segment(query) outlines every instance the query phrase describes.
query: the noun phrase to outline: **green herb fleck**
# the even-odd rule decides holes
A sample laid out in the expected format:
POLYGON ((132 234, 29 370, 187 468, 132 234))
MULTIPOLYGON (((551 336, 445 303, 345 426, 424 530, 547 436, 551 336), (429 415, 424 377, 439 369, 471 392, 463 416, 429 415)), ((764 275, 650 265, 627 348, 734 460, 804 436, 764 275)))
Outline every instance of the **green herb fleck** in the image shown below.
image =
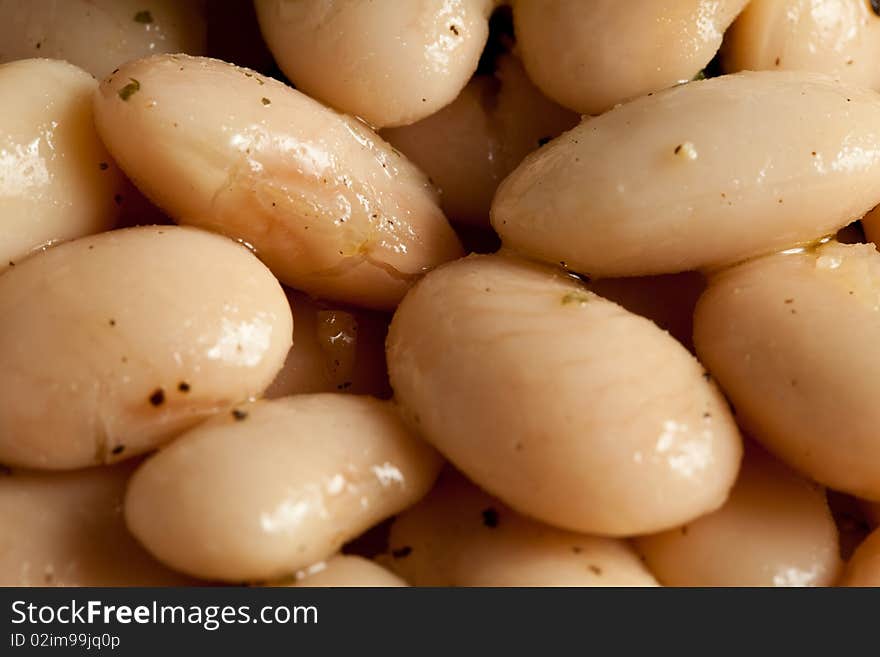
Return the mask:
POLYGON ((581 305, 585 305, 589 302, 590 298, 588 293, 584 291, 575 291, 566 293, 561 300, 562 305, 576 304, 581 305))
POLYGON ((143 10, 136 13, 134 17, 134 21, 140 23, 145 24, 149 24, 153 22, 153 18, 151 12, 147 10, 143 10))
POLYGON ((128 101, 133 94, 137 93, 140 89, 140 85, 139 81, 133 78, 129 78, 130 82, 120 89, 118 93, 119 97, 124 101, 128 101))

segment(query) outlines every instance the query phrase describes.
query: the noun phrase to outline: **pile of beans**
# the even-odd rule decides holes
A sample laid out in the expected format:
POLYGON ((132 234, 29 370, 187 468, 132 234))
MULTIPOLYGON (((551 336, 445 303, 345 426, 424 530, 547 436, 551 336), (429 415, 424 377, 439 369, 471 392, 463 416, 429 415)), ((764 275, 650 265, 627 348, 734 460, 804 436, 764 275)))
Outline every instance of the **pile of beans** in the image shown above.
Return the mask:
POLYGON ((880 3, 875 0, 270 0, 223 2, 154 0, 0 0, 0 519, 0 585, 589 586, 880 586, 880 272, 880 81, 880 3))

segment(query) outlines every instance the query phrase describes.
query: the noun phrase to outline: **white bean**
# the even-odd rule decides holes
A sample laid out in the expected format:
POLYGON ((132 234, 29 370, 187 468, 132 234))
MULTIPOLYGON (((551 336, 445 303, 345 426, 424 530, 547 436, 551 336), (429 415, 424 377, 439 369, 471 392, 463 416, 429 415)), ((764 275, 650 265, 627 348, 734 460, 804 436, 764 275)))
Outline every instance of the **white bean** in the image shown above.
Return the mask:
POLYGON ((167 569, 154 560, 129 534, 124 524, 122 505, 126 483, 133 469, 129 463, 117 466, 93 468, 66 473, 43 473, 21 470, 4 470, 0 475, 0 586, 192 586, 194 582, 167 569))
POLYGON ((299 395, 241 406, 190 431, 146 462, 133 476, 127 495, 125 513, 129 529, 161 562, 183 572, 224 582, 277 580, 331 556, 346 542, 373 525, 415 503, 432 487, 441 463, 434 451, 406 430, 392 405, 372 398, 337 394, 299 395))
POLYGON ((176 221, 213 230, 250 244, 283 283, 317 296, 375 308, 393 308, 414 280, 433 266, 461 255, 461 246, 436 203, 435 194, 422 173, 360 122, 340 115, 279 82, 217 60, 169 55, 130 62, 101 84, 94 107, 100 135, 121 166, 141 190, 176 221))
POLYGON ((746 0, 537 0, 512 0, 518 48, 530 77, 543 92, 561 104, 584 114, 597 114, 623 101, 693 79, 710 61, 721 44, 724 31, 746 4, 746 0))
POLYGON ((880 502, 880 408, 876 402, 880 391, 880 349, 876 338, 880 329, 880 256, 872 245, 844 245, 832 241, 816 248, 758 259, 716 274, 696 307, 693 338, 698 354, 734 404, 738 421, 747 432, 798 471, 831 488, 880 502))
POLYGON ((264 37, 282 70, 304 92, 340 110, 360 117, 370 124, 379 127, 408 124, 435 113, 456 97, 474 72, 488 35, 488 18, 495 0, 343 0, 330 3, 320 0, 254 0, 264 37))
POLYGON ((91 103, 97 85, 90 75, 72 65, 58 61, 32 59, 0 65, 0 97, 4 102, 0 116, 0 273, 33 251, 58 242, 111 229, 117 219, 124 179, 98 137, 94 125, 91 103))
POLYGON ((390 552, 380 560, 415 586, 458 586, 521 587, 548 586, 593 587, 614 586, 658 586, 631 546, 622 540, 597 537, 556 529, 519 515, 457 475, 448 472, 424 500, 398 517, 392 525, 389 541, 390 552))
POLYGON ((204 3, 200 0, 60 0, 0 0, 0 62, 37 57, 44 57, 68 61, 100 79, 126 61, 160 53, 175 53, 202 54, 205 47, 205 32, 204 3))
POLYGON ((632 102, 581 124, 529 157, 500 186, 492 207, 492 223, 507 246, 553 264, 562 261, 577 272, 599 277, 659 274, 726 266, 748 258, 815 241, 857 219, 880 202, 880 95, 872 91, 846 86, 816 73, 763 71, 742 73, 690 83, 632 102))
POLYGON ((758 448, 753 447, 747 451, 737 482, 724 506, 681 527, 663 533, 637 538, 636 545, 645 558, 648 566, 663 584, 671 586, 827 586, 835 583, 840 567, 838 532, 823 489, 797 475, 758 448))
POLYGON ((705 379, 703 367, 675 340, 652 323, 592 293, 561 272, 506 256, 472 256, 433 271, 407 295, 393 318, 387 342, 389 373, 396 398, 415 427, 468 477, 519 512, 569 530, 608 535, 633 535, 674 527, 721 506, 734 482, 741 453, 740 438, 721 393, 705 379))
POLYGON ((846 82, 880 91, 880 8, 874 11, 869 0, 752 0, 726 34, 723 56, 724 68, 729 71, 750 70, 802 70, 826 73, 846 82))
POLYGON ((134 228, 78 239, 32 257, 0 277, 0 463, 44 469, 69 469, 115 461, 148 451, 213 413, 263 392, 281 367, 291 343, 291 313, 281 287, 268 270, 242 246, 219 236, 189 228, 171 226, 134 228))

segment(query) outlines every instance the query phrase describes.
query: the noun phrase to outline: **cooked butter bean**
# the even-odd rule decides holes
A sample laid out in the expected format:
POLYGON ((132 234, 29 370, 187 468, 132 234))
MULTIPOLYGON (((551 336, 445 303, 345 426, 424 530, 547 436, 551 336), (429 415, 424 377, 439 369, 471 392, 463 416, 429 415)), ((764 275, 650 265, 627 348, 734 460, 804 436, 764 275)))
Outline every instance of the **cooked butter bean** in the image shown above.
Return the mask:
POLYGON ((4 100, 0 116, 0 273, 36 249, 61 241, 107 230, 112 227, 119 213, 117 198, 124 185, 124 179, 99 139, 95 129, 92 112, 92 97, 97 84, 87 73, 65 62, 33 59, 0 65, 0 97, 4 100))
POLYGON ((880 5, 877 10, 872 9, 871 0, 752 0, 725 36, 723 64, 727 71, 780 69, 813 71, 827 74, 846 82, 880 91, 880 5))
POLYGON ((519 515, 455 474, 448 473, 423 501, 397 518, 392 525, 388 553, 380 560, 412 584, 419 586, 481 586, 500 587, 566 586, 579 587, 626 586, 657 586, 656 581, 627 543, 618 539, 595 537, 554 528, 519 515))
POLYGON ((122 512, 122 503, 126 484, 133 467, 127 465, 95 468, 66 473, 40 473, 21 470, 4 470, 0 475, 0 586, 186 586, 194 583, 166 568, 151 558, 126 530, 122 512))
POLYGON ((502 56, 497 61, 494 76, 475 76, 452 103, 438 112, 412 125, 384 130, 381 135, 428 174, 440 191, 443 210, 453 222, 485 226, 488 222, 491 201, 499 182, 519 164, 526 155, 559 134, 577 125, 580 117, 546 98, 531 84, 518 60, 511 56, 502 56))
POLYGON ((748 449, 737 482, 724 506, 679 528, 637 539, 636 544, 651 570, 663 584, 671 586, 828 586, 835 582, 840 566, 838 532, 828 506, 824 490, 794 473, 758 448, 748 449))
POLYGON ((130 530, 161 562, 183 572, 232 582, 279 579, 326 558, 369 527, 415 503, 431 488, 441 463, 434 451, 406 430, 391 404, 367 397, 323 394, 298 396, 241 406, 190 431, 144 464, 133 477, 126 500, 126 517, 130 530))
POLYGON ((442 208, 451 221, 461 224, 486 225, 488 221, 488 210, 497 185, 503 178, 498 169, 499 146, 492 118, 486 110, 486 103, 494 94, 494 80, 480 75, 472 80, 452 103, 435 113, 411 125, 383 130, 380 135, 424 171, 438 188, 442 208))
POLYGON ((876 336, 880 333, 880 256, 872 245, 842 245, 832 241, 817 248, 758 259, 717 274, 697 304, 693 333, 697 352, 736 407, 737 419, 743 428, 790 465, 824 485, 868 499, 880 501, 880 408, 876 402, 880 391, 880 353, 876 336))
POLYGON ((488 36, 488 19, 494 0, 351 0, 329 3, 322 0, 254 0, 264 37, 284 73, 304 92, 340 110, 360 117, 373 126, 406 125, 433 114, 455 99, 476 69, 481 52, 488 36))
POLYGON ((724 31, 746 4, 745 0, 594 0, 512 0, 518 48, 530 77, 543 92, 564 106, 586 114, 597 114, 625 100, 690 80, 710 61, 721 44, 724 31))
POLYGON ((326 108, 282 83, 217 60, 169 55, 131 62, 102 83, 94 105, 98 128, 107 146, 138 187, 176 221, 214 230, 249 244, 282 282, 316 296, 376 308, 393 308, 413 281, 431 267, 461 255, 459 242, 435 201, 434 193, 423 174, 361 123, 326 108))
POLYGON ((880 530, 874 530, 856 550, 848 564, 840 583, 841 586, 852 587, 880 587, 880 530))
POLYGON ((70 242, 36 255, 0 277, 0 462, 24 467, 66 469, 116 461, 150 450, 213 413, 264 391, 280 369, 291 343, 292 326, 289 307, 279 284, 265 267, 243 247, 211 233, 181 227, 146 227, 115 231, 70 242))
POLYGON ((0 62, 33 57, 46 57, 67 61, 82 68, 100 79, 124 62, 153 54, 183 52, 196 55, 203 53, 205 42, 204 2, 199 0, 40 0, 0 0, 0 62))
POLYGON ((304 587, 379 587, 384 588, 409 586, 405 581, 393 573, 374 562, 359 556, 336 554, 325 561, 313 565, 297 573, 296 580, 291 586, 304 587))
POLYGON ((500 186, 493 205, 492 223, 508 247, 550 262, 564 261, 575 271, 599 277, 655 274, 717 267, 819 239, 865 214, 880 201, 880 94, 845 86, 819 75, 795 72, 748 72, 691 83, 637 100, 580 125, 525 160, 500 186))
POLYGON ((597 294, 622 306, 629 311, 652 320, 661 328, 667 331, 692 352, 693 316, 694 308, 699 297, 706 288, 706 278, 698 272, 684 272, 660 276, 600 279, 589 283, 589 289, 597 294))
POLYGON ((385 362, 384 342, 388 326, 388 317, 382 314, 350 308, 315 300, 299 292, 288 291, 294 323, 293 344, 283 367, 265 394, 266 398, 277 398, 297 394, 323 392, 344 392, 356 394, 369 394, 384 398, 391 397, 385 362))
POLYGON ((741 452, 740 438, 724 400, 714 384, 704 379, 704 369, 679 343, 655 325, 590 292, 562 272, 506 256, 472 256, 436 270, 407 294, 392 321, 387 344, 388 370, 397 400, 423 435, 472 480, 516 510, 553 525, 577 531, 610 535, 633 535, 673 527, 720 507, 735 479, 741 452))

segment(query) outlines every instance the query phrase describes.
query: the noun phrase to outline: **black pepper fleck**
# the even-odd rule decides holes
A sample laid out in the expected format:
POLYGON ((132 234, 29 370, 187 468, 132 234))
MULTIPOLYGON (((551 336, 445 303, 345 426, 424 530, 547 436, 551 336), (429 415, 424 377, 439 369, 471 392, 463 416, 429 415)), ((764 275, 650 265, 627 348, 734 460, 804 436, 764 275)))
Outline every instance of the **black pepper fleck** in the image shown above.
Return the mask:
POLYGON ((704 372, 702 376, 706 382, 711 382, 712 378, 711 374, 708 372, 704 372))
POLYGON ((488 508, 484 510, 483 509, 482 514, 483 524, 489 528, 496 528, 499 523, 499 515, 497 511, 493 508, 488 508))
POLYGON ((683 147, 684 146, 680 144, 675 147, 674 152, 676 155, 680 153, 683 147))
POLYGON ((181 381, 178 385, 178 390, 183 393, 188 393, 191 389, 191 387, 189 383, 181 381))
POLYGON ((347 381, 337 385, 337 389, 340 390, 346 390, 352 386, 352 382, 351 381, 347 381))
POLYGON ((163 389, 158 388, 150 395, 149 400, 150 404, 157 407, 162 405, 165 401, 165 394, 163 389))
POLYGON ((12 476, 13 472, 11 468, 10 467, 3 464, 0 464, 0 476, 12 476))
POLYGON ((405 546, 400 548, 392 550, 391 554, 395 559, 404 558, 410 555, 413 550, 411 546, 405 546))
POLYGON ((136 13, 134 17, 134 21, 140 23, 145 24, 149 24, 153 22, 153 18, 150 11, 144 10, 136 13))
POLYGON ((264 106, 267 106, 271 104, 271 100, 265 97, 263 97, 262 96, 261 101, 264 106))
POLYGON ((454 33, 457 37, 459 35, 459 31, 457 27, 458 26, 452 25, 450 27, 450 31, 454 33))
POLYGON ((575 554, 580 554, 583 550, 583 548, 579 546, 574 546, 573 545, 572 550, 575 554))
POLYGON ((116 326, 116 322, 115 319, 110 319, 109 322, 109 324, 111 327, 116 326))
POLYGON ((36 49, 40 49, 41 47, 41 42, 37 42, 35 45, 36 49))
POLYGON ((114 195, 114 201, 117 205, 121 205, 124 199, 122 195, 118 194, 114 195))
POLYGON ((600 575, 602 574, 602 570, 598 566, 591 564, 588 567, 590 571, 596 575, 600 575))
POLYGON ((794 302, 794 299, 792 298, 788 298, 784 300, 785 305, 786 304, 790 304, 794 302))
POLYGON ((125 447, 124 445, 118 445, 111 450, 111 454, 115 455, 119 455, 120 454, 124 451, 125 447))
POLYGON ((107 170, 109 166, 107 162, 100 162, 99 165, 99 169, 103 171, 103 170, 107 170))
POLYGON ((542 137, 538 139, 538 146, 542 146, 548 143, 552 138, 548 136, 544 137, 542 137))
POLYGON ((243 421, 247 418, 248 414, 247 412, 240 409, 233 409, 231 412, 232 417, 237 421, 243 421))
POLYGON ((872 9, 875 14, 879 17, 880 17, 880 0, 870 0, 871 9, 872 9))

